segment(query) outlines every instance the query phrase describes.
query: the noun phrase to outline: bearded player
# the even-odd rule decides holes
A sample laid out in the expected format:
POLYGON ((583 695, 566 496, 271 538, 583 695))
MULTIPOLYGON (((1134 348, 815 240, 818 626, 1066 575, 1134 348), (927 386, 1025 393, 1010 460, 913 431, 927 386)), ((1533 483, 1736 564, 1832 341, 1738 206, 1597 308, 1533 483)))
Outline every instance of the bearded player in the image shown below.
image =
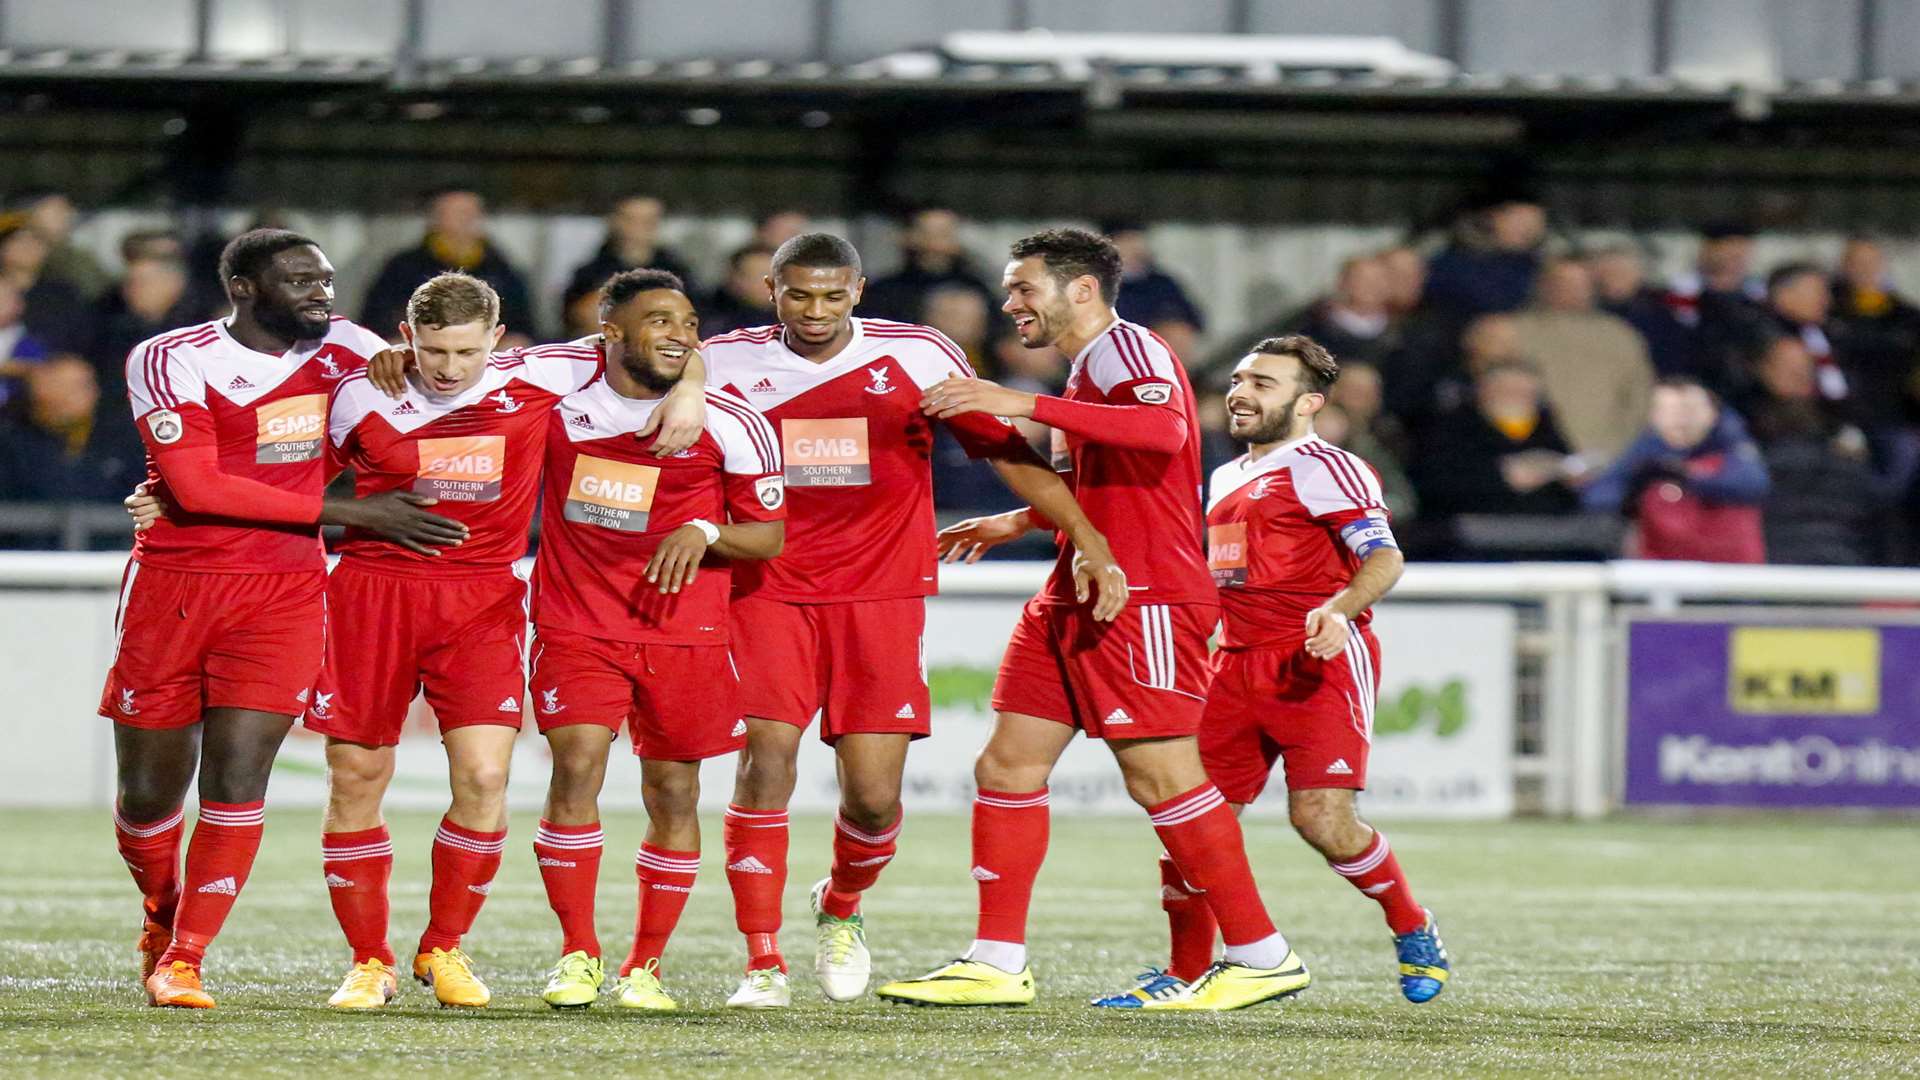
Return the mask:
MULTIPOLYGON (((828 999, 848 1001, 865 992, 871 967, 859 901, 895 853, 902 822, 900 791, 908 743, 929 733, 930 702, 924 663, 925 598, 938 588, 930 461, 933 427, 919 407, 921 392, 934 384, 973 377, 961 350, 943 335, 925 326, 853 317, 865 283, 858 252, 841 237, 814 232, 791 238, 775 252, 767 282, 779 323, 715 337, 704 346, 712 383, 726 387, 764 412, 779 434, 788 498, 786 546, 778 560, 736 566, 731 642, 741 673, 748 737, 725 827, 727 873, 748 953, 747 974, 729 1006, 782 1007, 791 1003, 785 963, 777 939, 787 864, 788 814, 800 738, 818 716, 819 736, 835 750, 841 790, 830 872, 811 892, 816 921, 815 972, 828 999)), ((1085 612, 1094 622, 1113 619, 1128 599, 1123 575, 1068 489, 1008 422, 990 415, 962 415, 947 423, 969 455, 988 458, 1007 486, 1059 524, 1081 555, 1061 587, 1083 604, 1095 587, 1099 595, 1085 612)))
MULTIPOLYGON (((451 272, 424 282, 410 297, 402 333, 410 350, 383 359, 382 364, 412 360, 399 398, 391 398, 365 373, 343 381, 333 400, 327 429, 333 454, 354 471, 360 493, 401 490, 432 498, 470 530, 464 545, 433 559, 357 530, 349 530, 326 588, 331 627, 326 660, 304 723, 327 738, 329 800, 323 827, 322 863, 332 905, 352 951, 354 965, 328 1004, 338 1008, 377 1008, 393 998, 398 982, 388 934, 392 846, 380 810, 410 702, 423 692, 436 717, 448 759, 451 804, 433 840, 429 920, 412 958, 411 972, 445 1006, 481 1007, 492 997, 460 946, 488 894, 506 839, 505 786, 525 696, 526 584, 513 565, 526 552, 549 416, 561 399, 595 378, 602 360, 591 343, 574 343, 492 353, 503 332, 498 297, 486 282, 451 272)), ((702 389, 696 381, 686 391, 697 403, 702 389)))
POLYGON ((402 494, 367 500, 323 500, 327 466, 321 444, 327 396, 337 381, 385 346, 376 335, 332 315, 333 267, 311 239, 284 230, 252 230, 223 250, 219 273, 234 312, 227 318, 160 335, 133 348, 126 362, 133 416, 148 453, 148 488, 175 508, 171 517, 140 531, 124 580, 115 623, 116 645, 99 712, 113 721, 118 777, 114 822, 120 853, 144 896, 143 977, 152 1005, 211 1009, 199 975, 203 957, 246 882, 263 833, 263 802, 272 762, 293 720, 304 709, 323 650, 325 565, 318 530, 323 520, 378 532, 423 551, 461 541, 462 526, 418 508, 429 501, 402 494), (181 871, 182 803, 198 769, 200 815, 181 871))
MULTIPOLYGON (((1283 759, 1290 817, 1296 832, 1361 893, 1381 905, 1394 938, 1403 995, 1419 1004, 1444 989, 1451 967, 1431 914, 1418 904, 1385 837, 1358 817, 1355 802, 1365 783, 1381 660, 1369 610, 1399 579, 1405 562, 1390 528, 1377 477, 1365 461, 1315 436, 1312 422, 1339 374, 1327 349, 1303 335, 1262 340, 1235 368, 1227 398, 1232 436, 1247 443, 1249 452, 1212 473, 1208 519, 1209 563, 1223 607, 1223 628, 1199 744, 1206 771, 1237 814, 1265 788, 1276 760, 1283 759)), ((1212 959, 1216 922, 1199 892, 1165 855, 1161 861, 1163 906, 1171 923, 1172 959, 1165 971, 1148 970, 1136 989, 1094 1002, 1108 1007, 1134 1007, 1178 997, 1189 983, 1204 976, 1212 959)))
MULTIPOLYGON (((1045 855, 1049 828, 1047 778, 1077 731, 1105 741, 1117 760, 1129 794, 1145 809, 1174 863, 1201 891, 1223 930, 1227 956, 1176 997, 1147 1004, 1149 1008, 1233 1009, 1297 993, 1311 981, 1306 968, 1271 922, 1254 885, 1237 820, 1203 768, 1196 740, 1209 681, 1206 646, 1219 612, 1202 545, 1199 431, 1190 385, 1179 361, 1160 338, 1114 313, 1122 260, 1110 240, 1078 229, 1055 229, 1016 242, 1005 272, 1006 310, 1027 347, 1057 347, 1072 363, 1065 397, 1025 394, 982 381, 948 381, 929 388, 924 405, 941 418, 981 413, 1034 419, 1055 429, 1058 462, 1070 470, 1074 492, 1098 528, 1112 539, 1134 595, 1124 617, 1108 624, 1090 618, 1069 589, 1070 543, 1049 582, 1027 606, 1008 646, 994 687, 995 728, 976 761, 972 872, 980 891, 976 940, 963 957, 921 978, 887 984, 877 994, 889 1000, 918 1005, 1025 1005, 1035 997, 1024 937, 1032 887, 1045 855)), ((950 555, 971 559, 1044 523, 1025 508, 956 525, 942 533, 950 555)))
POLYGON ((555 1008, 584 1008, 595 1001, 606 976, 594 924, 595 892, 603 840, 597 803, 614 738, 626 728, 638 757, 649 828, 635 858, 639 897, 633 945, 619 971, 618 1005, 663 1012, 679 1007, 660 982, 660 959, 695 882, 701 848, 698 816, 700 761, 740 750, 746 739, 727 621, 732 564, 779 555, 784 533, 784 484, 774 429, 743 400, 724 390, 708 389, 706 430, 689 450, 658 460, 634 433, 646 427, 699 345, 698 318, 679 278, 663 270, 633 270, 616 275, 603 286, 600 302, 604 376, 564 399, 547 424, 544 531, 534 573, 532 690, 537 722, 551 749, 552 777, 535 853, 551 906, 562 924, 563 954, 542 995, 555 1008))

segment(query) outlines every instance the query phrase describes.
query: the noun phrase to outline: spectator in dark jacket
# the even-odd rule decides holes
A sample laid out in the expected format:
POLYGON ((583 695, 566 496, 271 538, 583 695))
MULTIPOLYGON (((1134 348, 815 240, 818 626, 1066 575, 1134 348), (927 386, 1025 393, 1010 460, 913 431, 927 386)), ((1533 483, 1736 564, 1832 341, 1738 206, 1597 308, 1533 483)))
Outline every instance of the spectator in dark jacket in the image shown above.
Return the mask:
MULTIPOLYGON (((659 243, 658 235, 665 211, 663 201, 651 195, 635 193, 620 197, 607 216, 607 237, 591 259, 575 268, 563 296, 563 322, 571 332, 579 330, 581 320, 575 309, 577 303, 596 297, 603 284, 615 274, 631 269, 648 268, 668 271, 680 277, 687 286, 688 295, 699 295, 688 264, 677 252, 659 243)), ((598 331, 597 298, 588 305, 591 313, 589 333, 598 331)))
POLYGON ((528 287, 522 273, 507 260, 487 234, 484 202, 479 194, 463 188, 449 188, 432 193, 427 204, 428 229, 419 246, 394 254, 378 274, 367 295, 360 321, 378 334, 396 335, 410 295, 421 283, 442 272, 460 270, 482 279, 499 293, 501 322, 508 330, 502 346, 527 343, 538 337, 528 287))
POLYGON ((1758 341, 1767 336, 1765 310, 1767 291, 1764 282, 1752 273, 1753 231, 1739 223, 1721 222, 1703 228, 1693 270, 1669 281, 1662 299, 1677 319, 1694 333, 1695 372, 1710 387, 1725 396, 1742 393, 1747 375, 1747 360, 1758 341))
POLYGON ((1122 258, 1122 278, 1115 309, 1121 317, 1149 328, 1165 339, 1177 356, 1196 357, 1199 336, 1205 329, 1204 315, 1177 279, 1158 266, 1146 228, 1142 222, 1117 218, 1102 224, 1100 228, 1114 243, 1122 258))
POLYGON ((185 266, 177 257, 143 256, 131 259, 119 284, 96 304, 94 336, 87 353, 95 367, 103 398, 117 407, 125 398, 125 362, 132 347, 158 334, 202 321, 205 314, 196 309, 185 266))
POLYGON ((62 354, 37 365, 29 377, 27 392, 9 405, 0 421, 0 500, 119 502, 144 474, 144 453, 136 432, 121 408, 96 418, 100 396, 91 365, 80 357, 62 354))
POLYGON ((83 294, 70 283, 45 276, 44 269, 52 248, 31 228, 18 226, 0 235, 0 275, 18 290, 25 304, 24 323, 28 331, 53 351, 70 351, 83 348, 87 337, 86 306, 83 294))
POLYGON ((1769 344, 1756 365, 1757 394, 1749 410, 1753 434, 1761 447, 1773 487, 1762 513, 1769 562, 1781 564, 1864 565, 1879 561, 1889 509, 1900 485, 1875 469, 1868 440, 1861 429, 1842 418, 1835 404, 1824 399, 1818 386, 1817 365, 1799 337, 1781 336, 1769 344))
POLYGON ((24 387, 24 379, 34 366, 49 358, 49 349, 28 330, 24 322, 25 304, 20 290, 4 277, 0 277, 0 406, 24 387))
POLYGON ((707 338, 745 327, 768 325, 776 321, 768 281, 774 248, 755 244, 737 249, 730 257, 727 278, 699 306, 701 335, 707 338))
POLYGON ((938 207, 919 210, 907 221, 902 237, 902 266, 893 273, 872 280, 864 292, 857 315, 923 323, 926 297, 937 287, 952 285, 977 292, 994 310, 1002 300, 968 256, 960 238, 960 218, 954 211, 938 207))
POLYGON ((1640 250, 1628 243, 1596 250, 1587 260, 1595 286, 1600 308, 1624 320, 1639 333, 1646 345, 1651 362, 1659 375, 1694 375, 1696 365, 1692 332, 1664 301, 1661 292, 1646 285, 1644 259, 1640 250))
POLYGON ((1343 365, 1350 361, 1378 363, 1400 343, 1390 303, 1394 284, 1385 266, 1376 257, 1350 257, 1342 264, 1332 294, 1310 306, 1289 326, 1289 332, 1304 334, 1323 344, 1343 365))
POLYGON ((1441 417, 1416 462, 1415 482, 1425 514, 1440 517, 1463 515, 1561 514, 1574 509, 1578 501, 1566 482, 1565 469, 1570 450, 1544 400, 1541 378, 1528 364, 1498 361, 1476 377, 1472 402, 1441 417))
POLYGON ((1462 217, 1452 243, 1433 257, 1429 265, 1425 291, 1426 300, 1466 318, 1489 312, 1513 311, 1523 306, 1531 295, 1539 268, 1540 248, 1547 234, 1544 207, 1528 198, 1513 197, 1486 201, 1462 217))
POLYGON ((1834 282, 1831 316, 1842 351, 1847 354, 1859 383, 1856 398, 1881 403, 1880 414, 1890 422, 1912 422, 1920 419, 1920 386, 1914 385, 1920 359, 1920 309, 1894 289, 1888 274, 1885 253, 1877 242, 1858 236, 1847 241, 1834 282))
POLYGON ((1672 375, 1657 383, 1651 396, 1647 429, 1580 492, 1584 508, 1600 512, 1624 512, 1637 522, 1626 551, 1629 557, 1733 563, 1764 562, 1761 506, 1770 488, 1763 458, 1738 415, 1722 409, 1714 396, 1696 380, 1672 375))

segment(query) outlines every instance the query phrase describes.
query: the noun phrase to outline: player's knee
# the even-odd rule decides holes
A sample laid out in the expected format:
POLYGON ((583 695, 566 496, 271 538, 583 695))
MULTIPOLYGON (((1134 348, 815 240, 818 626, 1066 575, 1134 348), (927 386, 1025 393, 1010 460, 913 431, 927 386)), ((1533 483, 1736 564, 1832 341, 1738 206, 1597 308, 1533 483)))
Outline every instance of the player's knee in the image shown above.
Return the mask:
POLYGON ((881 832, 889 828, 898 820, 900 813, 900 792, 898 784, 883 784, 873 783, 850 788, 842 793, 840 813, 854 827, 867 832, 881 832))
POLYGON ((119 782, 117 793, 117 809, 126 820, 137 823, 153 822, 170 815, 179 808, 183 800, 183 792, 172 790, 172 786, 153 778, 123 776, 119 782))
POLYGON ((1016 793, 1036 790, 1046 785, 1050 767, 1021 760, 997 749, 991 740, 976 758, 974 774, 977 787, 985 790, 1016 793))
POLYGON ((1360 823, 1351 805, 1329 799, 1309 799, 1291 800, 1289 808, 1290 823, 1298 835, 1311 846, 1330 857, 1346 854, 1355 834, 1364 831, 1365 826, 1360 823))
POLYGON ((583 752, 556 752, 553 757, 551 787, 555 793, 572 797, 597 794, 603 782, 606 762, 605 752, 595 754, 583 752))
POLYGON ((754 806, 782 805, 791 795, 797 781, 797 770, 794 762, 776 754, 759 754, 743 753, 736 771, 737 797, 754 806))
POLYGON ((643 779, 642 788, 643 803, 650 817, 657 819, 685 820, 696 815, 700 788, 697 770, 688 769, 661 776, 651 776, 643 779))
POLYGON ((202 800, 223 803, 249 803, 263 800, 267 786, 269 770, 256 768, 247 763, 227 762, 219 765, 203 762, 199 782, 199 792, 202 800))
POLYGON ((508 779, 509 767, 506 761, 483 760, 457 763, 450 771, 450 780, 455 800, 489 801, 503 798, 508 779))

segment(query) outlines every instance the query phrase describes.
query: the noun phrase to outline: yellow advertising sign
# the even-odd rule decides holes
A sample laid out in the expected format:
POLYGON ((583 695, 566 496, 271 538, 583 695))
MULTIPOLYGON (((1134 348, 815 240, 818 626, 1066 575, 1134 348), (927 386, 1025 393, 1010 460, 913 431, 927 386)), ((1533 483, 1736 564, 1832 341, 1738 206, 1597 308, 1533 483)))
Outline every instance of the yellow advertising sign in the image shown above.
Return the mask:
POLYGON ((1868 628, 1735 627, 1729 643, 1729 701, 1732 711, 1739 714, 1866 715, 1879 710, 1881 643, 1879 630, 1868 628))

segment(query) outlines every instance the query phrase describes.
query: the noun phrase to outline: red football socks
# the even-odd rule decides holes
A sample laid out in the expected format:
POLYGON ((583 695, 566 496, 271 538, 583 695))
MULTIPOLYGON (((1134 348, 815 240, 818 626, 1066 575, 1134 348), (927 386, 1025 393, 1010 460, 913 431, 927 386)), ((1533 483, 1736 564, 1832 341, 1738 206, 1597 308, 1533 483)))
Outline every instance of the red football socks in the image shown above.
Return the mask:
POLYGON ((604 841, 602 828, 598 822, 579 825, 556 825, 542 818, 532 846, 550 906, 559 920, 563 937, 561 955, 582 951, 596 958, 602 955, 594 923, 596 888, 604 841))
POLYGON ((844 919, 858 913, 861 894, 873 885, 885 865, 894 857, 904 816, 903 810, 893 824, 877 833, 867 833, 854 826, 842 815, 836 816, 829 884, 822 898, 822 910, 833 917, 844 919))
POLYGON ((1253 944, 1273 936, 1276 932, 1256 889, 1237 819, 1213 783, 1207 783, 1148 809, 1157 834, 1190 888, 1201 891, 1221 929, 1226 946, 1253 944))
POLYGON ((1376 830, 1368 847, 1360 854, 1349 860, 1328 863, 1334 871, 1344 877, 1355 887, 1381 905, 1390 928, 1396 936, 1420 929, 1426 922, 1426 913, 1414 899, 1400 867, 1383 834, 1376 830))
POLYGON ((784 972, 788 969, 776 940, 781 923, 781 905, 787 873, 789 816, 786 810, 756 810, 730 804, 724 819, 724 841, 727 877, 734 901, 737 928, 747 938, 749 971, 776 968, 784 972))
POLYGON ((1045 856, 1050 828, 1049 792, 1044 788, 1027 793, 1007 793, 984 790, 977 791, 972 814, 972 875, 977 882, 979 903, 976 939, 989 942, 1024 943, 1033 886, 1045 856))
POLYGON ((392 967, 396 962, 388 940, 390 910, 388 888, 393 862, 393 851, 388 831, 385 826, 349 832, 322 833, 323 871, 332 908, 350 946, 354 964, 375 958, 392 967))
POLYGON ((1211 964, 1218 925, 1203 893, 1188 883, 1171 856, 1163 852, 1159 860, 1162 908, 1168 914, 1171 942, 1171 955, 1167 973, 1190 983, 1200 977, 1211 964))
POLYGON ((172 926, 179 897, 179 866, 184 810, 177 810, 153 822, 137 823, 128 821, 116 807, 113 819, 118 850, 143 897, 143 906, 147 921, 167 928, 172 926))
POLYGON ((699 851, 671 851, 643 843, 636 854, 639 900, 634 944, 619 973, 623 977, 634 970, 659 961, 694 887, 699 864, 699 851))
POLYGON ((428 925, 418 944, 418 953, 428 953, 437 948, 450 951, 458 947, 463 936, 470 930, 499 868, 507 834, 505 830, 485 832, 468 829, 443 818, 432 847, 432 877, 428 925))
POLYGON ((217 936, 249 874, 261 840, 264 819, 263 802, 232 804, 203 801, 185 860, 183 885, 174 919, 172 944, 159 961, 160 968, 181 960, 198 969, 209 944, 217 936))

